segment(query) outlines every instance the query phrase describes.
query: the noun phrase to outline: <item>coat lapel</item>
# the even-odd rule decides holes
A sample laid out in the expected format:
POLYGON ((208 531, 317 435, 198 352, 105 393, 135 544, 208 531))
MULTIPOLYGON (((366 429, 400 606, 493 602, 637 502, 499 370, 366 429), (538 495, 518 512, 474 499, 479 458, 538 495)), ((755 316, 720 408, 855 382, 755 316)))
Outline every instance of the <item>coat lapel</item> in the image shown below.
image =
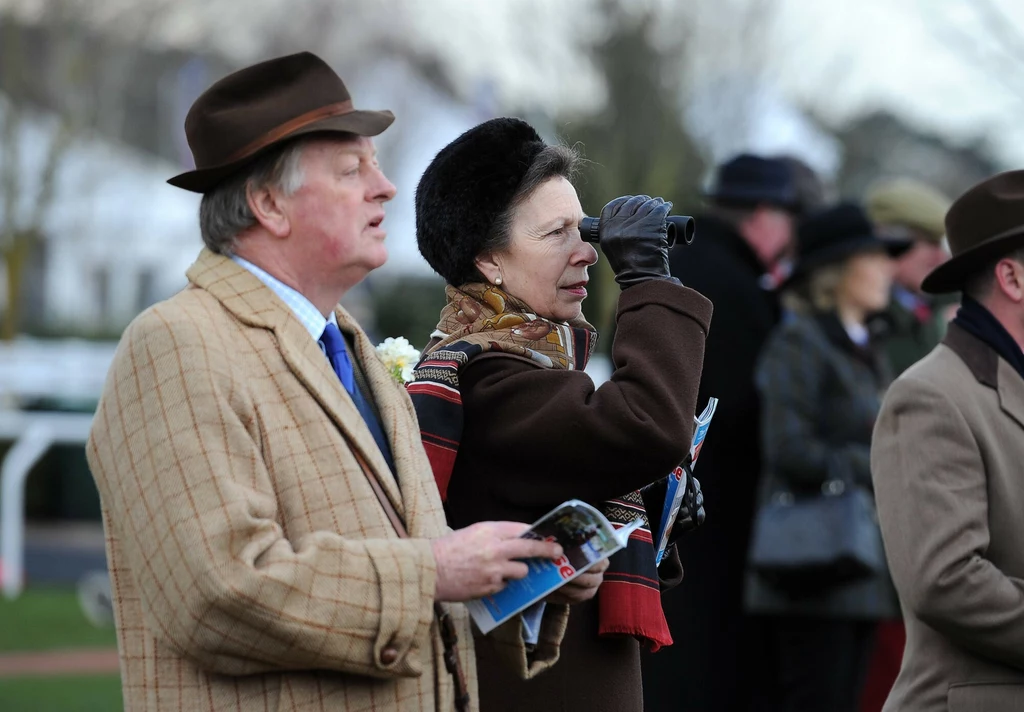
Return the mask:
POLYGON ((998 356, 994 349, 953 322, 949 326, 947 333, 942 343, 953 350, 966 364, 979 383, 994 388, 998 393, 1001 409, 1024 428, 1024 380, 1006 360, 998 356))
MULTIPOLYGON (((404 514, 403 500, 399 488, 362 417, 316 342, 288 307, 256 277, 229 258, 211 252, 204 248, 196 262, 186 273, 193 284, 208 291, 241 321, 250 326, 269 329, 274 332, 282 356, 294 374, 365 459, 398 512, 404 514)), ((339 310, 338 317, 343 329, 356 335, 359 359, 375 398, 380 390, 378 370, 387 374, 365 336, 343 310, 339 310), (367 349, 372 357, 367 360, 367 349)), ((395 443, 393 405, 386 416, 382 399, 377 399, 383 426, 394 448, 395 443)))
POLYGON ((1001 408, 1022 427, 1024 427, 1024 380, 1010 364, 1003 359, 999 359, 998 390, 1001 408))
POLYGON ((405 507, 403 514, 407 528, 414 535, 418 531, 415 520, 424 472, 414 470, 423 461, 412 451, 417 450, 422 454, 422 445, 418 423, 406 407, 404 387, 396 382, 376 353, 376 348, 350 315, 343 308, 337 307, 336 314, 341 330, 353 336, 356 355, 362 369, 371 398, 377 407, 382 427, 391 446, 398 482, 405 507))

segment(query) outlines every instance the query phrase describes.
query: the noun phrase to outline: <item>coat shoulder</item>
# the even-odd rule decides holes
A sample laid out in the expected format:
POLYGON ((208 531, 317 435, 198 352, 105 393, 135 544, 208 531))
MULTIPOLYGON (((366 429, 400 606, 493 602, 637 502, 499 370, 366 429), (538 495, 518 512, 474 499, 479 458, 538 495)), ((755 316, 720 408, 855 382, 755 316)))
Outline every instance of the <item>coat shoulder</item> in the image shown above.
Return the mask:
POLYGON ((188 287, 170 298, 149 307, 133 319, 123 333, 121 342, 122 346, 145 342, 169 340, 167 345, 180 350, 194 345, 211 346, 211 342, 220 341, 218 337, 234 321, 217 299, 203 289, 188 287))
POLYGON ((830 345, 827 336, 815 318, 811 315, 788 313, 772 332, 766 346, 765 351, 776 350, 781 347, 814 350, 828 350, 830 345))
POLYGON ((962 358, 946 345, 939 344, 923 358, 910 367, 895 380, 893 387, 903 389, 938 388, 950 393, 960 390, 966 390, 977 385, 977 381, 969 368, 962 358))
POLYGON ((919 402, 923 399, 944 404, 944 407, 964 414, 988 408, 988 399, 997 397, 993 389, 979 382, 968 366, 957 353, 944 344, 939 344, 929 354, 909 368, 894 381, 885 396, 882 407, 882 416, 903 410, 905 405, 919 402))

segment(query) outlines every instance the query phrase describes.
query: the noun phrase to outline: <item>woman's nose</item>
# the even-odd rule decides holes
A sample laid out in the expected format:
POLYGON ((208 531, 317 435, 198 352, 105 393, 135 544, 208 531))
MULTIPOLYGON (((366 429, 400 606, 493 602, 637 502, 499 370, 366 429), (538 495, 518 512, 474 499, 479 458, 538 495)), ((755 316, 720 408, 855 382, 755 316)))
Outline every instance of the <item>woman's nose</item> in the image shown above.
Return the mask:
POLYGON ((575 252, 572 261, 573 264, 582 264, 591 265, 596 264, 599 258, 597 250, 591 243, 581 240, 580 245, 575 252))

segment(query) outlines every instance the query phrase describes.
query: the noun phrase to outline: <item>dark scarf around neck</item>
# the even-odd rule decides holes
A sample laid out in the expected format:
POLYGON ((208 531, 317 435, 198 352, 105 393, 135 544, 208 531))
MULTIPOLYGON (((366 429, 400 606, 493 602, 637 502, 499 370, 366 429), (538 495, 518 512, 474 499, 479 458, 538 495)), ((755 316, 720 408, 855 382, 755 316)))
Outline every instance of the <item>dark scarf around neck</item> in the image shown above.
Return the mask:
POLYGON ((962 303, 953 322, 992 348, 1001 357, 1005 360, 1024 378, 1024 352, 1021 347, 1005 328, 985 306, 965 294, 962 299, 962 303))

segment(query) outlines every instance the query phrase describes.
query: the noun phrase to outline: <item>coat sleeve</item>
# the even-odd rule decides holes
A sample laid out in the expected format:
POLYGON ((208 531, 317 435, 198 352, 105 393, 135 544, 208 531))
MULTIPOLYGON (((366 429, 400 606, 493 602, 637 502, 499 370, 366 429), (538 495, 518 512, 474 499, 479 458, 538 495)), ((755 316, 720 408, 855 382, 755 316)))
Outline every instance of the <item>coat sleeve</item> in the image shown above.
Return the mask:
POLYGON ((321 530, 296 538, 285 536, 273 482, 262 458, 254 412, 242 386, 232 379, 229 355, 194 322, 183 319, 169 323, 152 311, 128 328, 95 419, 86 454, 135 579, 148 625, 158 639, 209 672, 240 676, 274 671, 324 669, 382 678, 419 675, 423 668, 421 657, 432 655, 431 629, 436 570, 429 540, 354 539, 321 530), (388 646, 399 652, 396 660, 381 661, 381 651, 388 646))
POLYGON ((688 453, 706 336, 712 311, 710 302, 694 291, 672 283, 652 281, 626 289, 620 297, 612 356, 615 368, 609 381, 597 388, 584 372, 542 369, 516 358, 500 356, 475 358, 460 374, 466 437, 476 428, 498 457, 521 474, 516 478, 499 478, 492 484, 499 499, 522 507, 538 502, 556 502, 575 497, 594 504, 639 488, 668 475, 688 453))
POLYGON ((870 487, 870 447, 860 443, 835 444, 820 436, 818 426, 827 366, 821 340, 815 338, 801 325, 784 325, 780 327, 769 341, 757 368, 756 378, 762 401, 762 442, 766 466, 777 477, 795 487, 818 487, 826 481, 834 480, 870 487))
POLYGON ((1024 671, 1024 580, 1006 575, 985 557, 991 540, 988 525, 988 497, 985 465, 980 450, 963 415, 942 389, 929 383, 903 377, 891 387, 874 430, 872 466, 878 512, 891 573, 905 610, 965 649, 1024 671))

